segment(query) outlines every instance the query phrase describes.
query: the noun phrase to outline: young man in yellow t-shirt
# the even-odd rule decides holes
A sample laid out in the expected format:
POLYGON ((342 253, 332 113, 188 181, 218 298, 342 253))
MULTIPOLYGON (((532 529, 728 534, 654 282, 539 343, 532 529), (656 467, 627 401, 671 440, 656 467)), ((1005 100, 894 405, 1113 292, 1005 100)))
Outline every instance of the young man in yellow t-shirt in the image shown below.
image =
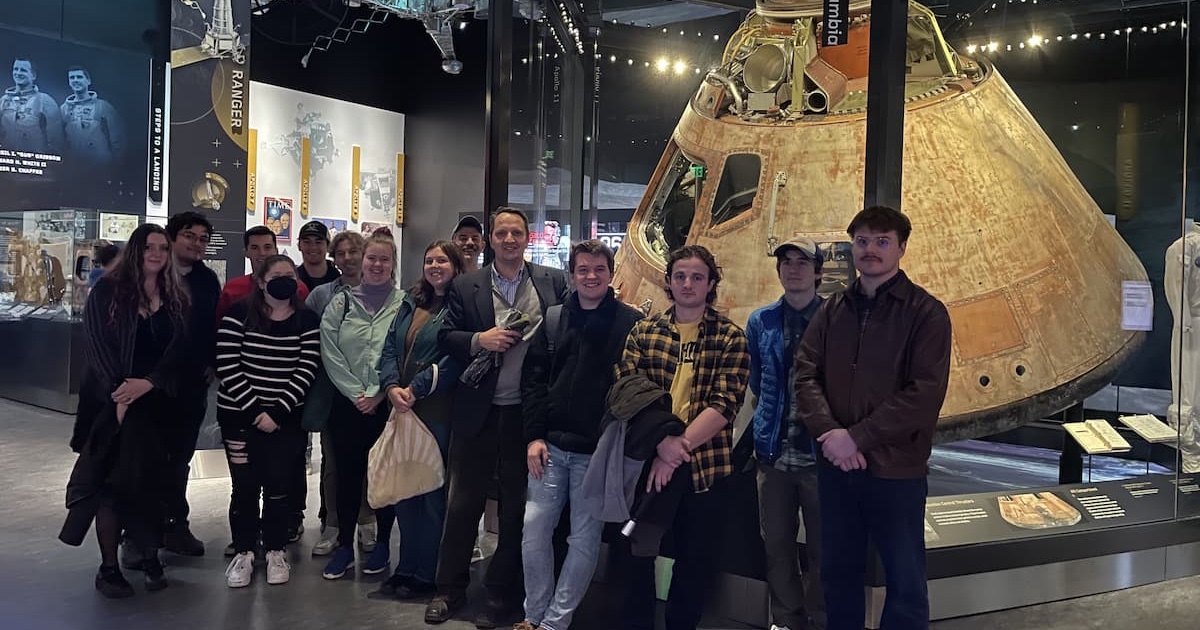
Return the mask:
MULTIPOLYGON (((659 444, 647 476, 646 491, 663 489, 683 462, 690 462, 692 492, 684 495, 669 531, 673 544, 665 550, 675 561, 667 606, 667 629, 672 630, 695 629, 703 612, 705 587, 715 572, 716 551, 713 542, 725 504, 722 481, 733 472, 733 420, 744 399, 751 365, 744 331, 712 307, 721 274, 715 260, 705 247, 692 245, 675 250, 669 256, 666 273, 666 291, 673 304, 666 312, 637 323, 631 332, 615 378, 641 374, 672 395, 673 411, 687 427, 683 435, 665 437, 659 444)), ((655 593, 653 573, 654 558, 629 557, 624 627, 635 630, 654 628, 655 593)))

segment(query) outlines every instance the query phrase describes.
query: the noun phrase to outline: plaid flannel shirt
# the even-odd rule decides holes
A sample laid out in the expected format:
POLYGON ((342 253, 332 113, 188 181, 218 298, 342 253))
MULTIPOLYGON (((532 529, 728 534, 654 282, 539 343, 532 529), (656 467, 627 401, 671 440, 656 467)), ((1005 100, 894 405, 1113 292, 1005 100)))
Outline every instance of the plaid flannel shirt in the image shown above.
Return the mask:
MULTIPOLYGON (((714 408, 726 418, 728 424, 707 443, 693 451, 691 461, 694 492, 706 492, 716 481, 732 473, 733 421, 744 400, 749 378, 750 358, 746 337, 742 329, 709 306, 700 323, 698 334, 699 352, 696 361, 688 417, 682 419, 687 424, 707 408, 714 408)), ((628 336, 622 359, 614 368, 616 380, 635 373, 640 373, 665 390, 670 391, 680 352, 680 337, 673 325, 674 307, 664 313, 639 321, 628 336)))

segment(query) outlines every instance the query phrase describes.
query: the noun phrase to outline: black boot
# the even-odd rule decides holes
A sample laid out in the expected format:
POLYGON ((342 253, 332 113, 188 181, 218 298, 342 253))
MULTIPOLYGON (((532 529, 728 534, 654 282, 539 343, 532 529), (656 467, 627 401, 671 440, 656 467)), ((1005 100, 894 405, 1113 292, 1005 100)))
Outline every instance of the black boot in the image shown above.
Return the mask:
POLYGON ((176 522, 169 525, 163 537, 164 547, 169 551, 178 555, 199 557, 204 555, 205 551, 204 544, 191 533, 187 522, 176 522))
POLYGON ((126 598, 134 595, 134 591, 132 587, 122 574, 119 568, 115 566, 109 567, 101 565, 95 578, 95 588, 104 596, 110 598, 126 598))
POLYGON ((145 560, 143 560, 142 567, 144 574, 144 586, 147 591, 157 591, 167 588, 168 582, 165 577, 163 567, 158 557, 157 550, 151 550, 147 552, 145 560))

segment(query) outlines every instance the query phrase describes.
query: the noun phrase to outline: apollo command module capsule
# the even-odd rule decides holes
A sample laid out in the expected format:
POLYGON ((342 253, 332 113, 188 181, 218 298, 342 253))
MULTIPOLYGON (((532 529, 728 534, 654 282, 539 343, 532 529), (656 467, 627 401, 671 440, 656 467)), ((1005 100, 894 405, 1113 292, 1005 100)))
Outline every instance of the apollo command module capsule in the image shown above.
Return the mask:
MULTIPOLYGON (((939 423, 939 442, 996 433, 1060 410, 1101 389, 1140 344, 1145 334, 1121 329, 1122 280, 1146 280, 1146 272, 999 72, 985 59, 960 56, 947 45, 929 8, 909 3, 902 204, 914 227, 902 266, 909 275, 948 305, 954 332, 950 386, 939 423)), ((725 273, 716 306, 743 324, 753 309, 778 297, 779 286, 769 254, 776 244, 801 233, 820 243, 826 256, 821 293, 842 289, 855 277, 846 227, 863 201, 867 63, 870 23, 869 0, 852 0, 847 46, 821 46, 821 0, 763 0, 729 41, 720 67, 708 73, 687 105, 631 223, 618 256, 614 284, 625 301, 657 312, 669 306, 663 288, 666 254, 684 244, 701 244, 712 250, 725 273)))

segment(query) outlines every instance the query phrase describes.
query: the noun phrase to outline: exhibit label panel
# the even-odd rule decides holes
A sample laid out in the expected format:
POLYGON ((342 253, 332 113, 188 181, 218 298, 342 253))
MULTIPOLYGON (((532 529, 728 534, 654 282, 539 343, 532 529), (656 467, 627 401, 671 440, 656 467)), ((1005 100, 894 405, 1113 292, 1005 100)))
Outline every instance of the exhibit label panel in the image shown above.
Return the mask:
POLYGON ((251 99, 255 105, 250 117, 249 134, 255 140, 250 146, 249 161, 255 168, 248 176, 254 185, 245 202, 244 228, 264 224, 277 234, 281 251, 301 260, 293 238, 301 225, 310 220, 320 220, 334 232, 348 229, 368 234, 381 227, 390 227, 398 242, 403 218, 404 115, 387 111, 255 82, 250 84, 251 99))
POLYGON ((205 213, 215 228, 208 253, 220 280, 225 282, 229 273, 240 274, 243 257, 242 234, 244 230, 241 207, 246 197, 249 95, 250 0, 192 0, 172 3, 170 145, 168 203, 170 215, 190 209, 205 213))
POLYGON ((1175 519, 1177 501, 1179 518, 1200 514, 1200 484, 1191 476, 1175 478, 1169 475, 1146 475, 1132 478, 1098 483, 1065 485, 1046 488, 936 497, 931 497, 926 501, 925 524, 926 547, 931 549, 1107 528, 1175 519))

